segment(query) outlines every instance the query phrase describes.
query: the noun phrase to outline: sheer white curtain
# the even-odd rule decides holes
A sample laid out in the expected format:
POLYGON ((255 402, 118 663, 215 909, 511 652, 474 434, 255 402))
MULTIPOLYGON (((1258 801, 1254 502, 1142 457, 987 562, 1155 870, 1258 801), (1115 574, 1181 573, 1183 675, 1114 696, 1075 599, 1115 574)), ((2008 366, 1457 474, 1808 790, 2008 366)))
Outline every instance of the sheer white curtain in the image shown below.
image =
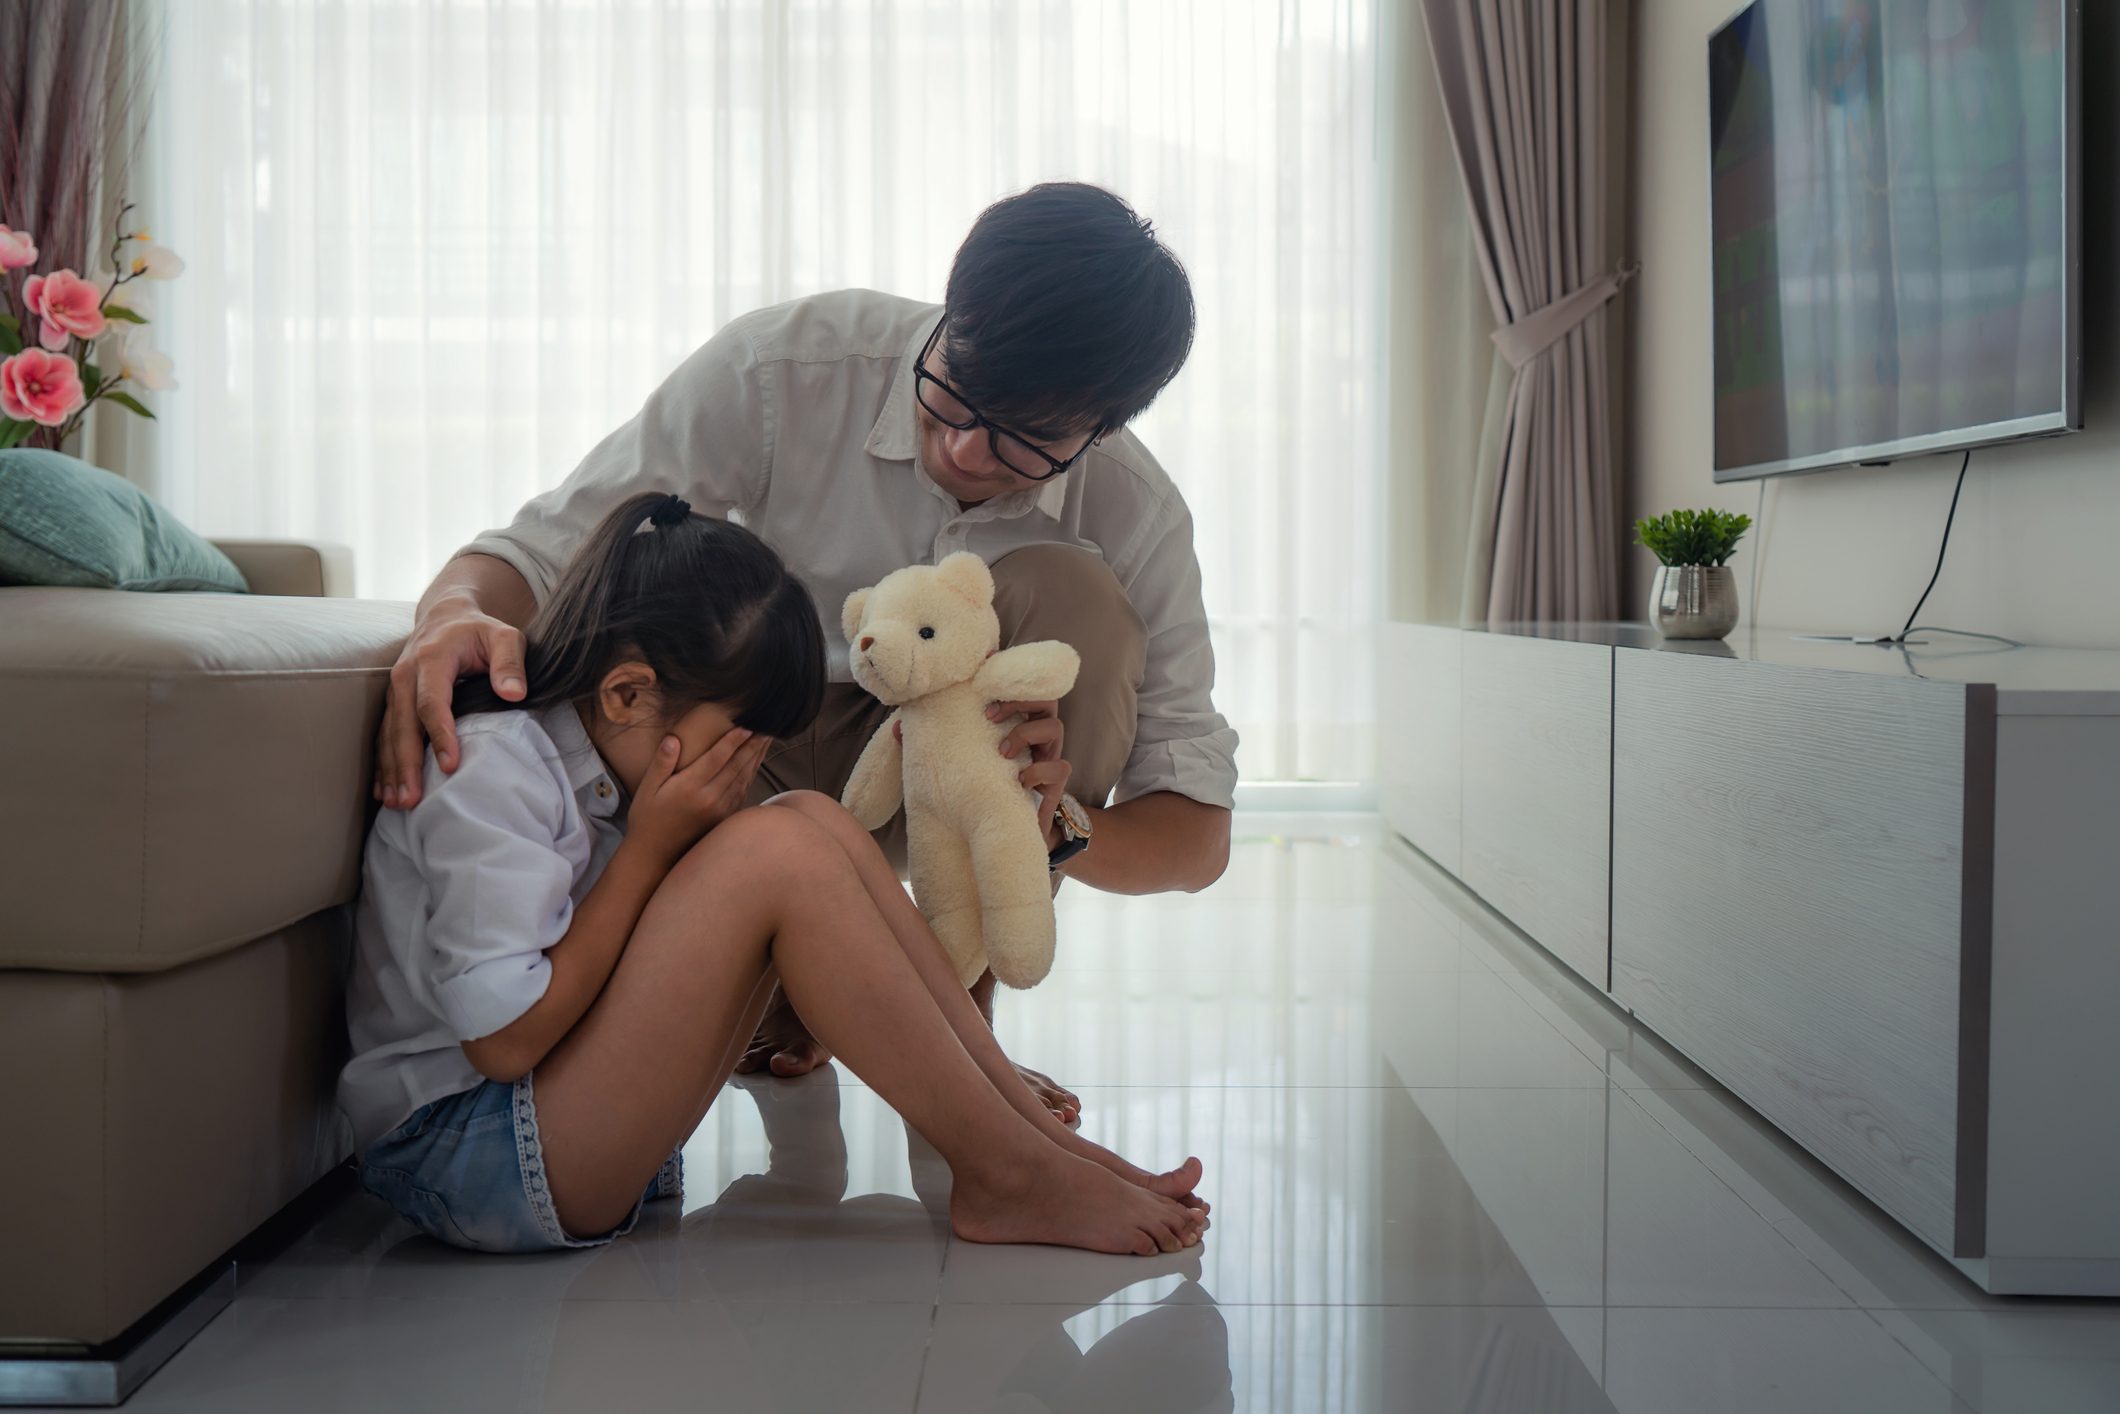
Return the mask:
POLYGON ((1191 501, 1221 664, 1217 701, 1241 731, 1247 779, 1366 779, 1373 726, 1366 636, 1379 602, 1380 187, 1375 0, 661 0, 162 0, 165 39, 142 202, 154 231, 191 263, 185 278, 163 288, 157 323, 183 382, 125 465, 207 534, 313 534, 353 545, 362 595, 414 598, 450 551, 562 477, 690 351, 736 313, 809 292, 858 284, 939 300, 955 245, 985 203, 1043 178, 1107 184, 1151 218, 1192 272, 1201 319, 1192 362, 1137 427, 1191 501))

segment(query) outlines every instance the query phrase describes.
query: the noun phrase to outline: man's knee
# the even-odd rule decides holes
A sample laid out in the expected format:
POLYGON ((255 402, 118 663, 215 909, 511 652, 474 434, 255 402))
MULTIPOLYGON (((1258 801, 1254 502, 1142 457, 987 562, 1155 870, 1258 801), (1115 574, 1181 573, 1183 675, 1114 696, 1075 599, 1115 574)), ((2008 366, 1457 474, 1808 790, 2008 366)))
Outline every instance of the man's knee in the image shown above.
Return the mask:
POLYGON ((1141 620, 1109 565, 1094 552, 1070 545, 1044 544, 1022 547, 996 560, 992 567, 996 588, 995 603, 1005 643, 1057 638, 1081 649, 1088 645, 1121 661, 1137 663, 1145 652, 1146 632, 1141 620))
POLYGON ((1060 713, 1066 727, 1065 756, 1073 768, 1070 791, 1090 804, 1103 805, 1131 753, 1138 720, 1138 695, 1145 667, 1146 633, 1140 617, 1108 565, 1094 553, 1071 546, 1042 545, 1016 550, 993 565, 1004 644, 1053 639, 1068 643, 1082 656, 1074 688, 1061 700, 1060 713))

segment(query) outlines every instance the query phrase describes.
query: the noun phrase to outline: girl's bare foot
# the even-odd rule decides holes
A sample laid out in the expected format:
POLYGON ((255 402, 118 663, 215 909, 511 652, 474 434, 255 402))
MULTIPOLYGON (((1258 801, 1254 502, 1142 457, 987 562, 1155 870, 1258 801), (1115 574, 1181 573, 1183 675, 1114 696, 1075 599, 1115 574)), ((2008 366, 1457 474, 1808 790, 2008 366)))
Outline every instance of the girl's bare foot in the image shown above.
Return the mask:
POLYGON ((1197 1245, 1209 1222, 1204 1213, 1135 1184, 1086 1159, 1062 1153, 1020 1169, 955 1176, 950 1199, 952 1230, 962 1239, 985 1243, 1041 1243, 1111 1253, 1155 1254, 1197 1245))

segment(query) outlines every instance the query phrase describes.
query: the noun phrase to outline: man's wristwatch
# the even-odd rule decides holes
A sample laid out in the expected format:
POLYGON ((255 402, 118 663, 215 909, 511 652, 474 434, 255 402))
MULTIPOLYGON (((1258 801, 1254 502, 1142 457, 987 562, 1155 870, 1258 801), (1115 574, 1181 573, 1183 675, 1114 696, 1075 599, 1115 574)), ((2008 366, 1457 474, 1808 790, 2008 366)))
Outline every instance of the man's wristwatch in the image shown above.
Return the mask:
POLYGON ((1092 823, 1085 807, 1070 794, 1062 794, 1057 810, 1062 838, 1048 855, 1049 872, 1057 871, 1060 866, 1088 848, 1093 830, 1092 823))

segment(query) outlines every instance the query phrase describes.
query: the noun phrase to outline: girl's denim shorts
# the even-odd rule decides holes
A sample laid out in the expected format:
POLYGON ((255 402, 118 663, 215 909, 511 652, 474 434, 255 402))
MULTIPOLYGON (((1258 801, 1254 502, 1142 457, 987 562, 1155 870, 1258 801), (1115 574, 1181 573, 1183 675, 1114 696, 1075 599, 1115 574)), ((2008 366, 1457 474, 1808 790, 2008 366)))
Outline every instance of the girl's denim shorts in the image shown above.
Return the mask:
POLYGON ((422 1106, 365 1152, 361 1161, 361 1183, 419 1229, 448 1244, 479 1251, 520 1252, 599 1246, 633 1229, 646 1202, 682 1194, 682 1153, 673 1152, 619 1228, 583 1239, 562 1231, 547 1182, 530 1075, 510 1084, 492 1081, 422 1106))

